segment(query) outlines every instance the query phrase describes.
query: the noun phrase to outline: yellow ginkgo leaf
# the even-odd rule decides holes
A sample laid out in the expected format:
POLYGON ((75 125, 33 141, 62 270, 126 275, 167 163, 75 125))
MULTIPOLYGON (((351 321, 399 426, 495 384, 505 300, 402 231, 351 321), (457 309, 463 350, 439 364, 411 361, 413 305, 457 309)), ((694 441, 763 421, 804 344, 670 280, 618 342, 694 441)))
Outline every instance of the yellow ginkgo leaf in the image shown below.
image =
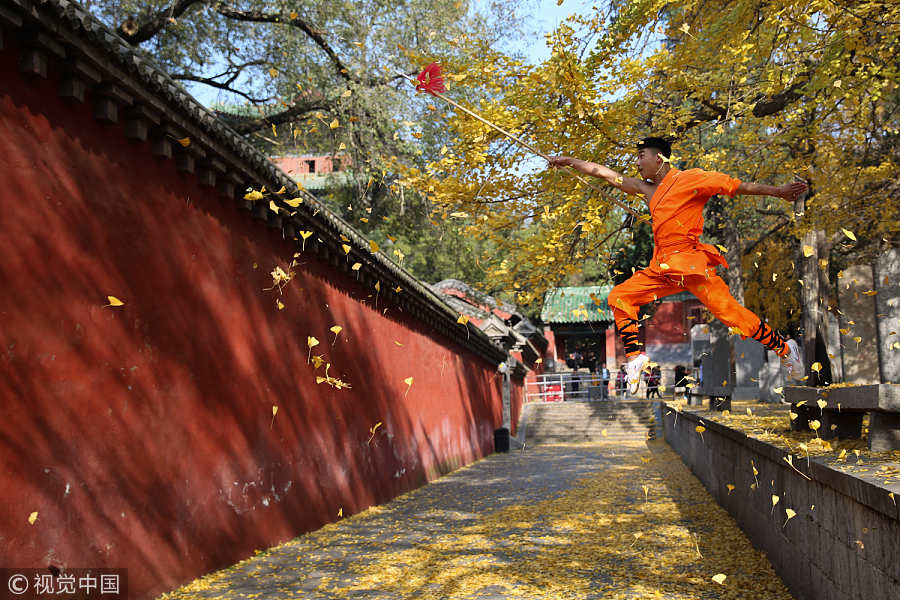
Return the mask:
POLYGON ((350 89, 346 89, 341 95, 342 98, 350 97, 352 95, 352 91, 350 89))
POLYGON ((827 405, 827 401, 820 399, 818 401, 817 399, 817 404, 820 409, 824 409, 827 405))
POLYGON ((109 304, 108 304, 104 306, 112 307, 116 307, 123 306, 125 302, 123 302, 116 297, 114 296, 107 296, 107 297, 109 304))
POLYGON ((358 271, 361 267, 362 266, 361 263, 357 262, 351 266, 351 270, 358 271))
POLYGON ((345 150, 346 148, 346 144, 342 142, 342 143, 339 144, 338 150, 345 150))
POLYGON ((457 321, 458 324, 463 324, 463 325, 467 324, 469 320, 469 316, 467 315, 460 315, 457 321))
POLYGON ((244 195, 244 199, 253 202, 262 199, 263 195, 260 191, 256 190, 252 190, 244 195))
POLYGON ((796 512, 793 510, 789 508, 788 507, 785 511, 788 519, 792 518, 796 516, 796 512))
POLYGON ((288 199, 284 201, 287 205, 293 208, 297 208, 299 205, 303 203, 303 198, 301 197, 296 197, 298 198, 288 199))
POLYGON ((183 147, 187 147, 191 144, 191 140, 189 137, 185 137, 177 140, 183 147))
POLYGON ((413 382, 413 377, 406 377, 408 378, 404 379, 404 383, 405 383, 409 386, 411 386, 413 382))
POLYGON ((279 299, 280 300, 276 300, 276 303, 278 310, 282 310, 285 308, 285 304, 279 299))
POLYGON ((811 420, 809 423, 810 430, 811 429, 815 431, 819 429, 821 425, 820 421, 816 420, 811 420))
POLYGON ((337 516, 340 518, 344 517, 343 516, 343 512, 342 507, 340 507, 337 516))
POLYGON ((815 251, 811 246, 807 245, 803 245, 802 249, 804 257, 809 257, 813 255, 815 251))
POLYGON ((28 520, 29 524, 33 525, 37 519, 39 512, 35 511, 29 514, 28 520))
POLYGON ((369 243, 371 251, 374 253, 379 251, 379 247, 377 243, 373 240, 370 240, 369 243))
POLYGON ((293 11, 289 14, 289 18, 292 20, 296 19, 298 17, 298 13, 294 11, 293 11))
POLYGON ((342 244, 342 248, 345 253, 345 255, 350 253, 351 248, 352 247, 346 244, 342 244))
POLYGON ((319 342, 316 338, 312 336, 308 336, 308 346, 311 348, 319 344, 319 342))
POLYGON ((789 411, 789 416, 792 421, 798 418, 798 414, 792 411, 789 411))
POLYGON ((701 433, 705 431, 706 430, 704 426, 700 425, 695 426, 695 430, 697 433, 701 433))
POLYGON ((730 484, 726 484, 726 487, 728 490, 729 495, 735 488, 735 486, 734 485, 729 483, 730 484))
POLYGON ((332 332, 336 335, 340 333, 342 331, 342 327, 338 325, 337 325, 330 327, 330 331, 332 332))
POLYGON ((339 127, 339 121, 336 117, 332 122, 329 123, 329 127, 332 129, 335 129, 339 127))
POLYGON ((272 78, 273 76, 273 78, 278 76, 278 70, 273 67, 269 69, 269 73, 272 78))
POLYGON ((276 415, 278 411, 278 407, 277 405, 273 405, 272 408, 272 413, 274 417, 276 415))
POLYGON ((278 214, 279 210, 279 207, 275 204, 273 200, 270 200, 269 207, 270 210, 275 213, 278 214))
POLYGON ((841 231, 843 232, 845 236, 854 241, 857 241, 857 239, 853 232, 850 231, 846 229, 842 228, 841 231))
POLYGON ((810 369, 818 373, 822 370, 822 366, 820 362, 815 362, 811 365, 810 369))
POLYGON ((712 580, 718 584, 723 585, 724 585, 724 581, 726 580, 726 575, 720 573, 713 576, 712 580))
POLYGON ((777 505, 780 500, 780 497, 777 495, 772 494, 771 498, 773 509, 775 505, 777 505))

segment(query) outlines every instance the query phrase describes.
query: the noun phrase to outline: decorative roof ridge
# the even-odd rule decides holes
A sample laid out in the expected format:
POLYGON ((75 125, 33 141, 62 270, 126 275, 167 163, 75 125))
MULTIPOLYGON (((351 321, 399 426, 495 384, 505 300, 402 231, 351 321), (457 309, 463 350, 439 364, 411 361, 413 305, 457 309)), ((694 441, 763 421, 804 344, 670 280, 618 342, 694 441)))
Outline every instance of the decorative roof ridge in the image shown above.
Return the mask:
POLYGON ((188 156, 191 173, 196 156, 215 164, 215 171, 230 182, 228 195, 239 201, 231 186, 265 186, 274 190, 282 186, 295 197, 303 197, 303 202, 294 210, 277 199, 273 200, 279 210, 274 214, 261 202, 244 204, 258 218, 293 238, 296 230, 305 228, 314 230, 322 240, 321 244, 312 237, 306 251, 311 247, 325 260, 349 273, 351 257, 369 268, 365 283, 383 281, 393 285, 383 295, 400 304, 403 310, 433 326, 436 330, 492 362, 499 363, 504 357, 483 333, 474 328, 464 333, 456 322, 458 315, 438 294, 380 251, 372 251, 369 241, 350 224, 300 187, 262 153, 195 99, 143 50, 132 46, 78 3, 71 0, 9 0, 0 10, 0 25, 22 28, 27 23, 26 32, 34 38, 23 42, 41 49, 45 77, 47 57, 57 58, 68 66, 96 76, 94 82, 117 88, 108 100, 129 109, 144 108, 146 114, 153 112, 168 130, 190 138, 190 147, 184 148, 183 156, 188 156), (408 302, 393 289, 400 287, 413 302, 408 302), (352 244, 350 252, 342 252, 342 243, 352 244), (34 30, 36 26, 46 29, 43 33, 34 30))

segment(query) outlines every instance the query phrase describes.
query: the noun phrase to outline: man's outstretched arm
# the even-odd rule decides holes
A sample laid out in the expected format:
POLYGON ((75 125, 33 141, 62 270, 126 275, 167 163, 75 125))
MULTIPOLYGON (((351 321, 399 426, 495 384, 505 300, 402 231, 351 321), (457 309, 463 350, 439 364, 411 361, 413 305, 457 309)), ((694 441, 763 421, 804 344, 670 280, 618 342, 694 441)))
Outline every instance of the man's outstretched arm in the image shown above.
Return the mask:
POLYGON ((607 167, 596 163, 566 156, 558 156, 554 157, 549 157, 549 165, 555 168, 569 166, 584 174, 600 178, 605 180, 610 184, 626 193, 638 195, 646 195, 645 185, 641 180, 631 177, 626 177, 607 167))
POLYGON ((735 194, 754 195, 764 195, 782 198, 793 201, 807 191, 808 187, 806 183, 800 182, 794 182, 778 186, 774 186, 763 184, 748 182, 741 182, 735 194))

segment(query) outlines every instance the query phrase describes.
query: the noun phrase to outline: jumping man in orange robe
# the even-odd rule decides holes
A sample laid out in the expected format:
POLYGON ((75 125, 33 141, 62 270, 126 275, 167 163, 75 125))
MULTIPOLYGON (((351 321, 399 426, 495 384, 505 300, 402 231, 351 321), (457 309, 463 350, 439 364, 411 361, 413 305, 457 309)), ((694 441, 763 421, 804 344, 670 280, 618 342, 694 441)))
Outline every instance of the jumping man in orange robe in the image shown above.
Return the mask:
POLYGON ((681 171, 670 166, 671 145, 663 138, 649 137, 639 143, 637 166, 642 179, 624 176, 602 165, 570 157, 549 157, 550 167, 570 166, 582 173, 601 178, 624 192, 642 196, 648 204, 652 220, 654 252, 649 266, 613 288, 607 299, 629 360, 626 366, 630 394, 636 393, 641 372, 649 361, 638 340, 638 311, 643 304, 686 290, 691 292, 723 323, 760 342, 779 356, 789 376, 801 380, 804 371, 797 343, 792 339, 786 340, 752 312, 733 299, 726 284, 716 272, 716 265, 727 267, 726 261, 714 246, 699 242, 703 227, 703 208, 711 196, 722 193, 732 197, 737 194, 766 195, 792 200, 807 190, 806 184, 797 182, 776 186, 741 181, 722 173, 691 169, 681 171))

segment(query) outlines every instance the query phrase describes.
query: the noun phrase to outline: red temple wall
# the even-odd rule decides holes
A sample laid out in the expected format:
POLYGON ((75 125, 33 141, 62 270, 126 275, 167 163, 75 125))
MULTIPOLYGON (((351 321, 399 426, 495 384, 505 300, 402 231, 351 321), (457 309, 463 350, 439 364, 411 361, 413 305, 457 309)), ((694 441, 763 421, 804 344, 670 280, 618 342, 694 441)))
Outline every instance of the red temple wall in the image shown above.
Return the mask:
POLYGON ((373 292, 312 256, 302 255, 295 277, 279 296, 268 273, 278 264, 286 269, 295 245, 177 170, 173 161, 153 159, 148 143, 128 142, 120 125, 104 125, 93 119, 93 102, 69 105, 59 100, 57 72, 45 79, 25 80, 17 68, 17 55, 8 38, 0 57, 0 171, 4 183, 0 211, 0 386, 4 417, 0 422, 1 553, 7 566, 127 567, 132 598, 147 598, 324 524, 389 499, 493 451, 493 430, 501 425, 501 381, 493 364, 382 301, 376 308, 373 292), (329 374, 352 384, 352 389, 338 390, 317 382, 307 358, 309 334, 321 341, 313 350, 331 363, 329 374), (123 307, 105 307, 107 294, 125 301, 123 307), (333 343, 332 325, 344 327, 333 343))

